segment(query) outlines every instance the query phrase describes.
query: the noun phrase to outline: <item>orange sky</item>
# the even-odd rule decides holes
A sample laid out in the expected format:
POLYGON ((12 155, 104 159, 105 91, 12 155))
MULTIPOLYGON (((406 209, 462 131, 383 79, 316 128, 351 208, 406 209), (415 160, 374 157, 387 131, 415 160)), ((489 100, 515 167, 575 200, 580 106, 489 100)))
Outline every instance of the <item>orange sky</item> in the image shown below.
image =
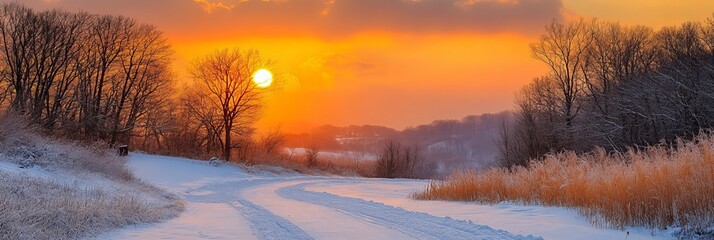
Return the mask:
POLYGON ((555 18, 591 17, 628 24, 640 24, 658 27, 694 20, 702 21, 714 13, 714 0, 675 1, 671 0, 380 0, 66 0, 25 0, 21 2, 40 9, 54 8, 126 15, 157 26, 164 31, 176 50, 176 73, 179 78, 186 79, 185 66, 196 57, 214 49, 229 47, 254 48, 277 63, 271 68, 282 87, 266 97, 266 106, 258 126, 262 129, 280 128, 286 132, 300 132, 319 125, 375 124, 398 128, 430 122, 434 120, 460 118, 466 115, 507 110, 513 107, 513 94, 533 77, 546 72, 545 66, 530 58, 528 44, 536 39, 544 25, 555 18))

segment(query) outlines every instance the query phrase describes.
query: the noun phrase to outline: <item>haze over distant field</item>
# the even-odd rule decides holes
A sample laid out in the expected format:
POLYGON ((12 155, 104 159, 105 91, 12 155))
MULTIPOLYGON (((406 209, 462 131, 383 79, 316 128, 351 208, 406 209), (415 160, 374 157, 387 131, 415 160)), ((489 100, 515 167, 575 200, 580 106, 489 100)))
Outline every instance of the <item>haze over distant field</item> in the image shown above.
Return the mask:
POLYGON ((645 24, 656 28, 688 21, 701 21, 712 15, 714 0, 691 0, 682 5, 679 1, 659 0, 601 0, 300 0, 124 0, 24 0, 23 4, 40 9, 58 8, 124 15, 155 25, 165 31, 176 51, 175 68, 180 78, 187 78, 185 70, 188 63, 198 55, 222 47, 256 48, 277 63, 272 69, 283 83, 283 90, 274 92, 266 103, 267 107, 259 124, 263 128, 282 127, 283 131, 296 132, 320 125, 374 124, 397 128, 429 122, 435 119, 458 118, 467 115, 512 109, 514 91, 548 70, 532 58, 527 44, 536 40, 544 26, 553 19, 573 19, 581 16, 632 24, 645 24))

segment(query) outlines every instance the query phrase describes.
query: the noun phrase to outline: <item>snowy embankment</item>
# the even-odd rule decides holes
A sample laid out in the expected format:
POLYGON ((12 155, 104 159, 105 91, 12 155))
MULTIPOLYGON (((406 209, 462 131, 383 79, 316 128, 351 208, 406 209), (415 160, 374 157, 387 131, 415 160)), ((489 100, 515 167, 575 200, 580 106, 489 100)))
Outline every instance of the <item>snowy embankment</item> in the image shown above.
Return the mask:
POLYGON ((129 157, 129 164, 137 176, 151 183, 181 196, 186 201, 186 210, 181 216, 163 223, 135 226, 111 232, 98 238, 105 239, 355 239, 535 239, 539 238, 552 239, 672 239, 670 235, 660 232, 653 235, 650 231, 631 229, 624 231, 594 228, 574 211, 560 208, 529 206, 520 206, 505 203, 493 206, 439 201, 418 201, 408 198, 409 194, 423 189, 428 182, 412 180, 395 180, 307 176, 274 168, 243 168, 230 165, 212 166, 204 162, 177 158, 132 153, 129 157))
POLYGON ((129 225, 150 222, 157 222, 178 216, 183 207, 179 199, 175 196, 155 187, 136 180, 125 167, 123 159, 113 159, 101 150, 91 150, 84 147, 43 138, 27 132, 10 132, 0 123, 0 181, 0 239, 74 239, 101 234, 107 231, 129 225))
POLYGON ((175 217, 182 210, 182 205, 175 197, 156 188, 139 182, 113 179, 93 173, 82 173, 60 169, 39 167, 41 166, 25 167, 0 159, 0 239, 73 239, 97 235, 123 226, 148 222, 156 222, 175 217))
POLYGON ((21 119, 4 116, 0 116, 0 239, 74 239, 101 234, 107 231, 128 225, 151 222, 157 222, 178 216, 183 206, 177 197, 158 188, 137 180, 125 166, 125 159, 114 157, 114 154, 106 151, 106 146, 81 145, 63 140, 50 139, 34 133, 21 119))

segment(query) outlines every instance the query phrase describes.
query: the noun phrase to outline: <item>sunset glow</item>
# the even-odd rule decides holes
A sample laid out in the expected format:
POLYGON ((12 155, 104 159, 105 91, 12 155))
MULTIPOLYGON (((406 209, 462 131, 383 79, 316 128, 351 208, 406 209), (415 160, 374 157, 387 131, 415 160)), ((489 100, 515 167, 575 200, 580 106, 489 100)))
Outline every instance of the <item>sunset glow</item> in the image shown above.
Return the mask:
POLYGON ((0 0, 0 230, 2 239, 420 239, 584 239, 714 239, 714 55, 714 0, 120 0, 0 0))
POLYGON ((714 2, 706 0, 687 1, 687 5, 665 0, 639 1, 522 0, 518 1, 437 1, 289 0, 210 0, 148 1, 138 0, 122 1, 100 0, 27 0, 22 3, 40 9, 58 8, 130 16, 141 22, 155 25, 166 34, 176 52, 173 67, 179 81, 191 79, 187 69, 193 59, 217 48, 257 49, 266 59, 273 61, 271 71, 280 75, 281 90, 271 92, 258 124, 259 128, 279 128, 288 132, 300 132, 322 125, 377 124, 399 129, 441 119, 456 119, 469 115, 513 109, 513 95, 534 76, 547 72, 547 68, 531 57, 529 44, 537 40, 545 25, 554 19, 598 18, 630 25, 639 24, 655 27, 678 25, 684 21, 702 21, 711 16, 714 2))

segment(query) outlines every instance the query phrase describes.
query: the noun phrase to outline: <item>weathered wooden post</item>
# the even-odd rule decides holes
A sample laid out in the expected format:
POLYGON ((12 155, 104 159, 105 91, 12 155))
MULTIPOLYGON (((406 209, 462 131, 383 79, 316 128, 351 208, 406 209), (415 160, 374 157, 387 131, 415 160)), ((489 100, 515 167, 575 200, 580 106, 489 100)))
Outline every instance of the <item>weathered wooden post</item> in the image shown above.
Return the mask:
POLYGON ((127 156, 128 154, 128 145, 123 144, 118 146, 119 156, 127 156))

